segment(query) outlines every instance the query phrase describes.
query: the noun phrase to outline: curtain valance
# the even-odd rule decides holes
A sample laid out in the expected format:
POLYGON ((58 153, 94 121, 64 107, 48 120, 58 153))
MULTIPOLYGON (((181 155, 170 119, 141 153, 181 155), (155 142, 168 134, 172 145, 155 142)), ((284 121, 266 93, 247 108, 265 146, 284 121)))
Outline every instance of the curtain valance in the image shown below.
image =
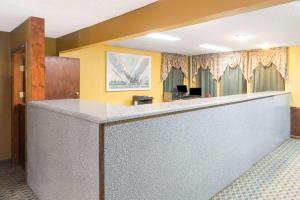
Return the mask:
POLYGON ((173 54, 167 53, 163 53, 162 55, 161 74, 161 79, 164 80, 168 77, 168 75, 172 68, 173 67, 177 69, 181 69, 181 70, 186 78, 188 78, 188 67, 187 60, 188 62, 188 57, 184 55, 173 54))
POLYGON ((273 63, 276 67, 276 68, 281 75, 285 80, 288 79, 287 60, 287 48, 283 47, 284 48, 275 48, 267 50, 263 50, 249 51, 249 66, 248 79, 251 79, 254 69, 260 65, 258 64, 260 64, 266 67, 270 67, 273 63))
POLYGON ((215 54, 209 54, 194 56, 192 57, 193 69, 192 67, 193 75, 193 79, 195 78, 200 68, 205 69, 209 68, 211 73, 212 73, 214 79, 218 80, 223 74, 227 67, 235 68, 235 67, 239 66, 244 76, 246 76, 247 72, 247 63, 248 61, 247 52, 243 51, 244 52, 234 52, 215 54))
POLYGON ((215 75, 217 74, 217 69, 219 68, 215 67, 215 66, 219 65, 218 64, 217 54, 208 54, 204 55, 192 56, 192 73, 193 81, 197 80, 196 79, 196 76, 198 72, 199 69, 205 69, 203 70, 209 69, 210 73, 214 76, 211 78, 216 79, 215 75))
POLYGON ((239 66, 244 77, 246 78, 247 76, 247 71, 248 61, 247 52, 243 51, 239 51, 241 52, 232 52, 219 54, 219 59, 218 57, 219 64, 218 62, 219 73, 218 73, 216 78, 219 79, 224 73, 227 67, 234 68, 238 67, 239 66))
POLYGON ((209 54, 194 56, 192 58, 192 63, 193 65, 192 70, 193 80, 194 80, 200 68, 205 69, 209 68, 212 74, 214 79, 218 80, 223 74, 227 67, 235 68, 235 67, 239 66, 242 72, 245 79, 250 80, 253 74, 253 70, 260 64, 265 66, 269 66, 273 63, 284 79, 288 79, 287 66, 287 48, 283 47, 284 48, 275 48, 267 50, 256 50, 246 51, 232 52, 216 54, 209 54))

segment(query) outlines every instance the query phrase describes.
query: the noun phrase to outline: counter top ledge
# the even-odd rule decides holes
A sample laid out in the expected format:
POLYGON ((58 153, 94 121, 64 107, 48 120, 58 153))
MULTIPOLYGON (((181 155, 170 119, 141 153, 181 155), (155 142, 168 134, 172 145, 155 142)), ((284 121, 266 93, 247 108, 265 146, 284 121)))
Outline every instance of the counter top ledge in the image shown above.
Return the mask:
POLYGON ((207 98, 201 98, 185 100, 181 100, 170 102, 158 103, 145 105, 131 106, 126 106, 104 103, 100 103, 91 101, 83 100, 76 100, 72 99, 68 100, 57 100, 35 101, 29 103, 28 106, 34 107, 38 107, 46 109, 51 111, 65 114, 84 119, 93 122, 101 124, 122 121, 132 119, 148 117, 158 115, 167 114, 184 111, 187 111, 195 109, 200 109, 235 103, 263 98, 280 95, 289 94, 289 91, 273 91, 271 92, 264 92, 217 97, 207 98))

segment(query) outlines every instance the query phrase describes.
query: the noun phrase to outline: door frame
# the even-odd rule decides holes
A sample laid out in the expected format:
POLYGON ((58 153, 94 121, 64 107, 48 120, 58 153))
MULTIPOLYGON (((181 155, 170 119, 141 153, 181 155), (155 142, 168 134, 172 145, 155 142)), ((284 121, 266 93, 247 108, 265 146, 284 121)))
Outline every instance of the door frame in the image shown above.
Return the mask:
POLYGON ((23 44, 11 50, 11 161, 13 165, 21 165, 25 168, 26 152, 26 99, 27 77, 27 45, 23 44), (24 62, 23 60, 24 66, 23 87, 25 90, 25 94, 23 105, 22 104, 24 111, 25 114, 21 120, 23 121, 21 122, 20 121, 20 112, 15 113, 15 107, 20 105, 19 104, 19 99, 20 97, 15 95, 15 91, 19 89, 18 86, 19 86, 20 76, 15 78, 15 74, 19 74, 20 70, 15 68, 14 63, 14 56, 17 52, 18 53, 24 54, 24 62), (21 145, 20 140, 19 129, 20 123, 25 126, 24 129, 24 139, 23 137, 24 143, 24 158, 20 153, 21 145))

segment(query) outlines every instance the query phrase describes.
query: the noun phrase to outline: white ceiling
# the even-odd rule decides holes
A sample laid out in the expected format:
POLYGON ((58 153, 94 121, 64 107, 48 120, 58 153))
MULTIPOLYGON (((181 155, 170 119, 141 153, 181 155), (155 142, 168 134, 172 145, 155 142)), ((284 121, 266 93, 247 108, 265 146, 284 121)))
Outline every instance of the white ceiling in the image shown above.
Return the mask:
POLYGON ((300 1, 290 3, 238 15, 189 26, 167 31, 161 33, 177 37, 181 39, 180 41, 167 41, 155 39, 144 36, 124 41, 114 42, 110 44, 114 45, 131 48, 164 52, 176 53, 190 55, 194 55, 208 53, 214 53, 215 51, 209 50, 199 47, 200 44, 209 44, 216 45, 236 50, 259 49, 266 43, 271 47, 299 45, 300 43, 300 1), (249 36, 248 40, 242 42, 237 40, 234 36, 238 34, 246 34, 249 36))
POLYGON ((154 2, 158 0, 0 0, 0 31, 5 31, 10 32, 21 23, 31 16, 44 18, 46 23, 45 29, 47 37, 58 37, 98 23, 123 14, 142 7, 154 2))

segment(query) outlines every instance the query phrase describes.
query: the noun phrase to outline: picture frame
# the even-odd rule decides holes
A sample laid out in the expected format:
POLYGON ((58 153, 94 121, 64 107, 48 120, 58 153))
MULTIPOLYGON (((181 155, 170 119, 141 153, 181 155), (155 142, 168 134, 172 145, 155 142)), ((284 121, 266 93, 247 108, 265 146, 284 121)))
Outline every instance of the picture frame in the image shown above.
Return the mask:
POLYGON ((123 91, 144 90, 151 90, 151 82, 152 62, 152 58, 151 56, 132 54, 108 51, 106 54, 106 91, 110 92, 111 91, 123 91))

